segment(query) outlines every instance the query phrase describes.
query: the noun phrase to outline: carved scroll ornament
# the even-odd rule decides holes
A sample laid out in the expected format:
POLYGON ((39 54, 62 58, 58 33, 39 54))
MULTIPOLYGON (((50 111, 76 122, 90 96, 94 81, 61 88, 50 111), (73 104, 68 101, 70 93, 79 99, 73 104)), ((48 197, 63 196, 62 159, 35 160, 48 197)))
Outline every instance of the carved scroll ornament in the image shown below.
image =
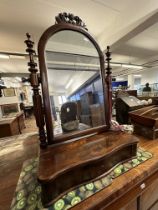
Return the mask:
POLYGON ((73 15, 74 14, 63 12, 65 13, 59 13, 58 16, 55 17, 56 21, 56 24, 63 23, 67 23, 82 27, 86 30, 88 30, 86 27, 85 23, 77 16, 73 15))

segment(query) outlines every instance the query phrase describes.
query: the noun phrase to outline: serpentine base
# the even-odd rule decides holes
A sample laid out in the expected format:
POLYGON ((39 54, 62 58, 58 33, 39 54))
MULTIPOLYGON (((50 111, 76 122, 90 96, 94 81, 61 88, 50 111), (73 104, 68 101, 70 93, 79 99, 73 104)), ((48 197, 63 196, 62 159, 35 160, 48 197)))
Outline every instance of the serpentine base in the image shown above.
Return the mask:
POLYGON ((151 158, 152 154, 148 151, 144 151, 142 148, 138 148, 137 157, 138 158, 133 159, 130 161, 124 163, 117 166, 107 175, 101 178, 96 181, 87 183, 87 184, 74 189, 63 196, 48 208, 43 208, 41 201, 41 187, 37 180, 37 173, 38 159, 31 159, 24 162, 23 166, 17 186, 11 206, 11 210, 40 210, 44 209, 51 210, 64 210, 69 209, 75 205, 101 190, 107 187, 111 184, 112 184, 113 180, 114 179, 133 168, 151 158))

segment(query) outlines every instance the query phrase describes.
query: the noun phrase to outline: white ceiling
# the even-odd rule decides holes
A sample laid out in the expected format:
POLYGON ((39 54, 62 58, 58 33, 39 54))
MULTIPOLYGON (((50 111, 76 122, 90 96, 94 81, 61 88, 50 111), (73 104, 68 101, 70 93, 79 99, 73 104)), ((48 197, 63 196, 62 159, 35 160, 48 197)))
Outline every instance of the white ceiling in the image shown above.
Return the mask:
MULTIPOLYGON (((158 0, 120 0, 122 1, 114 0, 68 0, 70 1, 62 0, 13 0, 15 1, 7 0, 1 0, 0 3, 0 52, 12 52, 25 53, 25 46, 24 41, 26 38, 24 33, 29 32, 35 42, 35 48, 36 50, 38 41, 45 29, 54 24, 56 15, 61 12, 69 12, 79 16, 86 24, 89 31, 99 43, 103 51, 107 45, 111 45, 113 53, 112 58, 112 62, 117 62, 141 64, 157 59, 158 50, 158 25, 156 22, 150 25, 147 25, 143 28, 141 24, 150 19, 157 12, 158 4, 158 0)), ((28 61, 24 58, 13 58, 9 59, 0 59, 0 72, 16 72, 20 73, 27 72, 27 68, 26 64, 28 61)), ((79 46, 84 43, 84 53, 93 55, 95 54, 87 44, 86 42, 80 43, 77 37, 76 41, 71 43, 75 48, 76 52, 79 52, 79 46)), ((55 52, 57 49, 55 42, 62 46, 65 45, 65 53, 67 50, 66 43, 76 39, 74 38, 69 40, 61 37, 53 42, 52 41, 55 52)), ((114 67, 113 70, 114 73, 123 71, 121 70, 123 69, 114 67)), ((55 73, 53 77, 57 82, 60 76, 55 73)))
MULTIPOLYGON (((25 38, 25 33, 27 32, 31 33, 36 44, 44 30, 51 26, 55 21, 54 17, 59 13, 64 11, 72 13, 81 17, 86 24, 90 32, 100 43, 104 36, 106 43, 111 45, 109 37, 113 38, 116 33, 119 40, 119 31, 124 32, 123 28, 127 29, 130 25, 135 24, 142 18, 146 17, 149 13, 154 11, 158 5, 158 0, 139 0, 139 2, 136 0, 120 0, 122 1, 114 0, 71 0, 67 1, 63 0, 16 0, 12 1, 8 0, 0 0, 0 23, 1 27, 0 34, 0 50, 3 51, 21 52, 25 52, 25 46, 23 42, 25 38)), ((102 49, 105 49, 106 45, 102 44, 102 49)))
POLYGON ((158 23, 153 24, 151 27, 150 27, 144 31, 140 33, 136 36, 128 41, 127 44, 131 47, 142 48, 142 49, 150 51, 151 50, 154 54, 154 50, 156 55, 157 54, 158 46, 158 23))
MULTIPOLYGON (((25 33, 27 32, 31 33, 36 43, 38 42, 39 38, 45 29, 52 25, 55 21, 54 17, 59 13, 64 11, 72 13, 79 16, 84 20, 87 25, 90 32, 96 37, 101 34, 105 27, 107 27, 113 20, 118 13, 111 5, 110 1, 107 1, 107 3, 110 7, 90 0, 82 0, 78 1, 72 0, 67 1, 63 0, 26 0, 16 0, 12 1, 8 0, 0 0, 0 14, 1 28, 0 35, 3 39, 0 40, 1 51, 12 51, 25 52, 25 46, 23 42, 25 38, 25 33), (100 21, 104 19, 106 21, 100 21)), ((123 0, 123 3, 130 2, 126 0, 123 0)), ((117 1, 112 0, 113 4, 117 1)), ((124 4, 121 5, 124 7, 124 4)))
MULTIPOLYGON (((140 33, 133 37, 127 41, 122 43, 117 47, 116 47, 114 51, 113 60, 116 60, 120 62, 131 63, 139 65, 144 65, 148 66, 152 68, 152 67, 157 64, 153 61, 158 60, 158 23, 156 23, 149 27, 148 27, 140 33)), ((118 68, 113 71, 115 72, 120 72, 121 70, 122 69, 118 68)), ((141 70, 136 70, 139 71, 141 70)))

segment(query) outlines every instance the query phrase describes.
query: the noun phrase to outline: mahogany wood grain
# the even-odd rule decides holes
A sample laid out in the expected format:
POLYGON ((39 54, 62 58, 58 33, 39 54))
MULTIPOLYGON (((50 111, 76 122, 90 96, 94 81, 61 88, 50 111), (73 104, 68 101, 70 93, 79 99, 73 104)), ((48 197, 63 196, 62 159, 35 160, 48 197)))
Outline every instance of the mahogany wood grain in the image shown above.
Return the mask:
MULTIPOLYGON (((130 202, 124 207, 118 210, 138 210, 137 207, 137 199, 135 199, 130 202)), ((114 209, 116 210, 116 208, 114 209)))
POLYGON ((41 151, 40 156, 38 174, 38 178, 42 186, 42 200, 44 205, 47 206, 53 201, 67 191, 75 187, 92 180, 96 179, 101 176, 106 174, 110 170, 119 163, 126 161, 136 156, 138 139, 128 134, 124 134, 121 132, 108 132, 92 136, 78 140, 52 146, 46 149, 41 151))
POLYGON ((158 106, 156 105, 152 106, 151 106, 139 109, 140 110, 133 111, 129 113, 131 120, 132 124, 134 124, 134 131, 136 134, 144 136, 150 139, 154 139, 158 137, 158 106))
MULTIPOLYGON (((127 172, 119 177, 115 179, 111 186, 104 189, 77 205, 72 208, 72 210, 79 210, 83 209, 86 210, 93 209, 98 210, 102 209, 107 210, 118 210, 126 206, 130 202, 144 192, 145 192, 147 187, 142 191, 140 188, 140 184, 145 182, 146 186, 150 186, 158 177, 158 139, 149 141, 141 136, 137 136, 140 140, 139 146, 140 146, 152 153, 153 153, 153 157, 149 160, 127 172), (145 179, 148 179, 147 183, 146 183, 145 179)), ((20 140, 12 136, 9 140, 6 139, 0 140, 0 148, 1 146, 0 155, 0 196, 0 209, 9 210, 13 196, 18 180, 22 166, 23 162, 28 159, 33 157, 37 157, 39 152, 38 143, 38 137, 39 136, 35 135, 26 139, 20 140)), ((156 183, 155 186, 157 188, 156 183)), ((155 210, 153 205, 153 209, 155 210)))
POLYGON ((34 44, 33 40, 32 42, 31 40, 31 36, 27 33, 26 32, 27 40, 26 39, 25 42, 27 46, 26 52, 29 53, 29 61, 28 63, 29 69, 28 69, 30 73, 28 81, 31 83, 33 94, 32 98, 33 98, 34 109, 34 113, 36 121, 36 124, 39 130, 39 134, 40 144, 41 148, 45 148, 49 142, 48 140, 47 142, 45 131, 45 122, 43 110, 42 103, 42 98, 39 91, 40 81, 41 83, 38 73, 37 64, 34 60, 34 56, 36 55, 34 48, 33 50, 34 44))
POLYGON ((33 49, 34 42, 30 40, 30 35, 26 34, 28 39, 24 42, 28 45, 26 51, 29 52, 30 62, 29 61, 30 80, 34 93, 33 98, 36 121, 39 128, 39 133, 41 145, 45 150, 40 152, 38 178, 42 186, 42 200, 45 205, 47 205, 58 196, 70 189, 83 183, 96 178, 109 170, 117 164, 131 158, 136 155, 137 139, 132 137, 124 137, 124 135, 113 135, 112 133, 110 138, 108 133, 104 133, 102 137, 97 134, 106 131, 110 128, 111 112, 111 101, 112 97, 111 90, 111 70, 110 66, 111 54, 109 45, 107 48, 106 59, 107 63, 106 72, 106 80, 105 76, 104 56, 98 44, 90 34, 82 20, 77 16, 67 13, 60 13, 56 18, 55 24, 47 29, 42 35, 38 44, 38 50, 40 74, 40 79, 37 74, 36 64, 33 59, 35 52, 33 49), (98 53, 98 56, 100 64, 100 73, 103 90, 103 98, 105 121, 106 121, 103 126, 87 129, 83 131, 78 131, 71 133, 71 132, 56 138, 54 135, 51 111, 48 83, 48 79, 45 48, 48 41, 51 37, 62 31, 72 31, 83 35, 90 41, 98 53), (90 134, 96 133, 95 137, 90 137, 82 140, 80 139, 74 143, 71 138, 76 138, 90 134), (39 83, 41 83, 44 109, 44 114, 42 111, 42 101, 39 92, 39 83), (72 140, 66 144, 56 145, 58 140, 63 141, 72 140), (45 136, 45 131, 44 129, 46 123, 46 128, 47 136, 45 136), (48 144, 49 148, 45 148, 48 144), (65 184, 63 181, 67 180, 65 184), (50 146, 54 144, 56 146, 50 146))
POLYGON ((157 202, 158 204, 158 187, 154 187, 157 186, 158 186, 158 179, 156 179, 148 188, 140 197, 140 209, 143 210, 147 210, 153 208, 151 207, 156 205, 157 202))
POLYGON ((147 187, 151 185, 152 182, 158 178, 158 142, 157 140, 153 140, 149 141, 146 139, 142 137, 138 136, 140 140, 139 146, 141 146, 145 149, 152 153, 153 153, 153 157, 149 160, 127 172, 116 179, 114 181, 108 188, 106 188, 92 196, 88 198, 83 202, 80 203, 72 208, 72 210, 78 210, 82 209, 87 210, 100 210, 98 209, 107 210, 115 210, 120 208, 126 205, 133 199, 139 196, 139 195, 144 191, 140 189, 140 185, 145 182, 147 187))
POLYGON ((133 111, 129 112, 130 117, 132 121, 140 124, 145 126, 152 127, 154 126, 156 120, 153 117, 155 116, 152 116, 151 112, 154 111, 155 111, 156 114, 156 111, 158 108, 157 106, 149 106, 144 108, 143 108, 133 111), (146 116, 147 112, 148 113, 148 115, 149 115, 150 112, 150 116, 149 116, 146 116))
MULTIPOLYGON (((48 81, 47 68, 45 54, 45 48, 48 41, 52 36, 61 31, 73 31, 81 34, 85 36, 91 42, 98 53, 98 55, 100 63, 100 72, 103 88, 103 97, 105 113, 105 118, 106 122, 103 128, 106 127, 110 128, 111 106, 110 108, 111 93, 110 89, 111 87, 111 79, 110 75, 111 73, 111 69, 108 61, 108 63, 106 80, 105 77, 104 56, 98 44, 95 40, 90 34, 87 30, 81 23, 81 25, 76 24, 76 20, 71 21, 74 17, 74 15, 65 13, 61 13, 63 14, 60 14, 56 17, 56 24, 53 25, 46 30, 42 35, 39 41, 38 46, 39 64, 40 74, 42 89, 43 101, 45 112, 45 119, 47 134, 47 136, 49 144, 53 144, 56 138, 53 134, 53 126, 51 112, 50 99, 49 94, 48 81), (69 14, 71 20, 69 21, 64 21, 68 19, 69 19, 69 14), (59 15, 63 15, 61 20, 59 15), (60 19, 60 20, 59 22, 58 19, 60 19)), ((83 132, 88 134, 89 133, 88 129, 84 131, 79 131, 80 135, 84 135, 83 132)), ((71 139, 71 133, 65 136, 64 139, 71 139)), ((107 58, 110 62, 110 54, 109 49, 108 47, 107 58)), ((91 131, 92 134, 94 132, 93 127, 90 131, 91 131)))

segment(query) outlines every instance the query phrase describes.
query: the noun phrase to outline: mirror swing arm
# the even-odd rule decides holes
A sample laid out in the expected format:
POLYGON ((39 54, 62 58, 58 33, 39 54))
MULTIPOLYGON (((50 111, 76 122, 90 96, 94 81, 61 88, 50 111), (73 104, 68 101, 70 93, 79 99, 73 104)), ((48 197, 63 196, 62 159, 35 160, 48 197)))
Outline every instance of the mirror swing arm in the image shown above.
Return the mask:
POLYGON ((111 78, 110 76, 111 72, 110 63, 111 58, 110 57, 109 47, 107 47, 106 59, 107 61, 106 73, 105 73, 104 56, 99 46, 92 36, 89 34, 85 24, 79 17, 71 14, 64 13, 60 13, 56 18, 55 25, 51 26, 44 32, 39 41, 38 46, 38 51, 40 74, 40 78, 38 72, 38 71, 35 67, 33 58, 36 52, 33 49, 34 42, 30 41, 30 35, 26 34, 28 39, 25 42, 27 46, 26 52, 29 52, 30 61, 28 64, 29 68, 31 81, 31 85, 33 88, 33 98, 35 110, 36 123, 39 129, 40 145, 44 148, 47 144, 49 145, 70 139, 86 135, 97 132, 97 133, 106 131, 110 128, 111 112, 111 95, 110 91, 111 87, 111 81, 110 83, 111 78), (101 69, 100 72, 103 86, 104 100, 105 117, 106 125, 102 125, 94 128, 92 128, 69 135, 54 137, 52 120, 51 116, 51 112, 50 101, 48 92, 48 81, 46 69, 47 69, 45 61, 45 54, 44 50, 48 39, 53 35, 58 32, 65 30, 70 30, 78 32, 86 36, 93 44, 97 50, 99 55, 100 65, 101 69), (39 88, 40 82, 42 85, 42 90, 44 109, 43 113, 41 109, 40 95, 37 89, 37 85, 39 88), (46 125, 46 133, 44 128, 46 125), (105 74, 107 75, 105 79, 105 74), (36 97, 38 99, 38 103, 37 101, 36 97), (31 60, 33 63, 32 65, 31 60))
POLYGON ((74 138, 79 137, 96 132, 103 132, 109 128, 110 124, 109 120, 107 116, 109 108, 108 105, 108 100, 107 95, 108 91, 106 87, 105 77, 104 60, 104 56, 99 46, 92 36, 89 34, 85 24, 78 16, 75 16, 71 14, 64 13, 60 13, 57 17, 56 15, 56 20, 55 25, 52 26, 47 29, 42 35, 39 41, 38 46, 39 65, 41 77, 42 83, 43 81, 42 90, 43 95, 44 101, 43 99, 44 106, 47 111, 46 113, 45 111, 45 118, 48 144, 51 144, 56 143, 60 141, 63 141, 74 138), (47 69, 45 59, 45 47, 49 38, 58 32, 66 30, 78 32, 79 32, 90 40, 98 52, 99 56, 101 71, 100 70, 102 80, 104 96, 104 104, 106 114, 105 117, 106 121, 106 125, 102 126, 100 126, 97 128, 93 128, 78 132, 74 134, 68 134, 64 136, 54 137, 53 130, 52 119, 50 115, 51 111, 48 90, 48 82, 44 81, 48 81, 47 74, 47 69), (106 103, 107 106, 105 106, 106 103))
POLYGON ((90 181, 100 179, 98 178, 106 174, 119 163, 126 161, 136 156, 138 139, 130 135, 119 132, 108 132, 109 128, 110 128, 112 95, 111 86, 111 70, 110 63, 111 57, 110 48, 107 46, 106 59, 107 63, 106 72, 106 77, 105 74, 104 62, 105 64, 104 56, 98 44, 88 32, 86 26, 79 17, 71 14, 61 13, 56 17, 56 23, 45 31, 41 37, 38 44, 38 53, 40 73, 40 78, 34 60, 35 51, 33 49, 33 43, 30 39, 30 35, 27 34, 27 39, 25 42, 27 45, 27 51, 29 54, 30 59, 29 66, 30 76, 29 80, 33 89, 33 99, 36 122, 39 129, 40 148, 47 148, 40 150, 39 165, 37 175, 42 187, 42 201, 44 206, 48 206, 58 199, 63 195, 78 186, 80 186, 90 181), (49 96, 48 85, 47 70, 45 58, 45 47, 48 39, 56 33, 65 30, 78 32, 86 36, 96 48, 99 55, 100 65, 101 70, 100 71, 103 88, 103 93, 105 113, 105 118, 106 124, 98 127, 88 129, 74 134, 70 134, 60 137, 61 138, 54 137, 49 96), (42 106, 42 99, 39 90, 40 83, 42 88, 42 92, 44 112, 42 106), (82 138, 75 141, 73 138, 80 137, 82 136, 82 138), (83 137, 87 134, 95 134, 88 137, 83 137))

